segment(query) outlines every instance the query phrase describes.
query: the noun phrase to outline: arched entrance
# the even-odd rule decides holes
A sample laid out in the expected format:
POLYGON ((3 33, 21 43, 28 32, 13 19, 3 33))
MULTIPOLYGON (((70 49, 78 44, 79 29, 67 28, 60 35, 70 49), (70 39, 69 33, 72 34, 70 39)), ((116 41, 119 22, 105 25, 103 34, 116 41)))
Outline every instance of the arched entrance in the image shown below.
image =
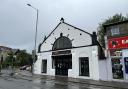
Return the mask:
POLYGON ((58 75, 68 76, 68 69, 71 69, 72 67, 72 57, 71 50, 67 50, 67 49, 72 47, 72 44, 69 38, 62 35, 62 33, 61 33, 59 38, 57 39, 56 40, 54 43, 52 50, 54 50, 54 52, 52 52, 53 65, 55 69, 55 74, 58 75))

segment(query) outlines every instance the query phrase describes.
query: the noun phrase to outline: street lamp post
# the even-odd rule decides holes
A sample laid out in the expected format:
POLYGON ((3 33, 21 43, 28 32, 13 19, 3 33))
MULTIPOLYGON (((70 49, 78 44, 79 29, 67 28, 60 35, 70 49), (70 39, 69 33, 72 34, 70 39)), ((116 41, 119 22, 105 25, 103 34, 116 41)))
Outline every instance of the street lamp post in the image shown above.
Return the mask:
POLYGON ((36 47, 37 39, 37 35, 38 23, 38 16, 39 10, 31 5, 32 4, 26 4, 31 7, 35 10, 36 10, 37 14, 36 21, 36 26, 35 39, 34 52, 33 57, 34 55, 32 68, 32 74, 34 71, 33 72, 34 68, 34 63, 36 59, 36 47))
POLYGON ((12 63, 11 67, 12 66, 11 68, 11 72, 10 76, 13 76, 14 74, 14 62, 16 58, 16 56, 13 52, 12 63))

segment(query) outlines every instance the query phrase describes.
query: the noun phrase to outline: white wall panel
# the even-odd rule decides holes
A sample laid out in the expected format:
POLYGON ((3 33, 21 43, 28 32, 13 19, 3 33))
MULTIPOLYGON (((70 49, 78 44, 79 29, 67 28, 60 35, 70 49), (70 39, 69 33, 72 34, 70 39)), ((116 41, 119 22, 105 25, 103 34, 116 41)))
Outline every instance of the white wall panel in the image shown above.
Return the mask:
POLYGON ((60 33, 63 33, 63 36, 65 36, 69 35, 68 39, 69 37, 70 40, 74 40, 72 42, 73 47, 81 46, 90 45, 91 45, 92 41, 90 40, 92 40, 90 35, 86 33, 72 27, 63 23, 61 23, 56 29, 47 39, 42 45, 41 47, 41 51, 45 51, 52 50, 52 45, 53 47, 52 43, 53 45, 55 41, 55 37, 56 39, 60 37, 60 33))

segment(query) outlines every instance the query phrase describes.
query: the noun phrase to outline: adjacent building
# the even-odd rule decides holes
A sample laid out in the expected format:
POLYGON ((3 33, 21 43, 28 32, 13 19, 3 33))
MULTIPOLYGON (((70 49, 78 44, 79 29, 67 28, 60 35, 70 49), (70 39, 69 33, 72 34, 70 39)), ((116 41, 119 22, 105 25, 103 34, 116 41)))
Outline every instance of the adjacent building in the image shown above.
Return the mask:
POLYGON ((7 57, 9 52, 11 52, 12 48, 11 48, 4 46, 0 46, 0 60, 2 61, 6 60, 6 56, 7 57))
POLYGON ((25 51, 26 50, 13 49, 9 47, 4 46, 0 46, 0 62, 2 62, 6 60, 6 59, 9 55, 10 52, 11 54, 11 52, 16 56, 17 53, 21 51, 25 51))
POLYGON ((34 73, 37 74, 45 75, 58 76, 66 76, 76 78, 90 79, 99 80, 105 80, 107 72, 106 71, 106 60, 104 56, 104 53, 102 49, 97 40, 97 37, 95 32, 94 32, 91 34, 81 29, 71 25, 65 22, 63 18, 62 17, 60 22, 52 32, 46 38, 39 46, 37 56, 38 58, 34 65, 34 73))
POLYGON ((120 22, 104 25, 105 31, 105 42, 106 46, 105 51, 106 56, 105 58, 104 53, 99 43, 98 44, 96 33, 94 32, 91 34, 81 29, 64 22, 64 21, 63 17, 60 22, 56 27, 49 35, 49 36, 45 38, 43 42, 39 44, 37 56, 38 58, 34 65, 34 73, 37 74, 45 75, 58 76, 58 75, 71 77, 76 78, 91 79, 95 80, 116 81, 128 81, 128 20, 120 22))
POLYGON ((107 79, 112 80, 128 80, 128 20, 124 21, 123 21, 115 23, 110 24, 103 26, 105 27, 106 35, 105 37, 106 41, 106 45, 107 55, 108 65, 106 66, 110 66, 107 68, 109 68, 108 72, 109 78, 107 79))

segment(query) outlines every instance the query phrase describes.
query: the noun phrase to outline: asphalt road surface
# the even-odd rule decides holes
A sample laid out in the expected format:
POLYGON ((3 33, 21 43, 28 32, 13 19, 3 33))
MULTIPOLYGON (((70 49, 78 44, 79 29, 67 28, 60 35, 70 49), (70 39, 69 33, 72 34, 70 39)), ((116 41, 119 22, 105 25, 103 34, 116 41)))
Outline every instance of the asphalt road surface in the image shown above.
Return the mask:
POLYGON ((54 80, 50 80, 38 78, 27 78, 29 79, 25 78, 21 77, 23 78, 16 78, 7 76, 3 76, 1 77, 0 78, 0 89, 122 89, 120 88, 107 87, 103 86, 92 85, 84 84, 77 83, 67 82, 54 80))
MULTIPOLYGON (((29 73, 24 71, 20 73, 15 76, 14 74, 14 76, 10 76, 10 72, 11 74, 12 70, 2 70, 2 74, 0 76, 0 89, 128 89, 126 88, 118 88, 118 86, 114 87, 110 86, 100 85, 93 84, 76 82, 67 81, 68 78, 63 77, 63 78, 58 77, 54 78, 49 78, 51 77, 46 78, 41 76, 23 76, 26 75, 32 75, 29 73)), ((128 85, 126 84, 125 84, 126 86, 128 85)), ((118 82, 117 84, 119 85, 118 82)))

